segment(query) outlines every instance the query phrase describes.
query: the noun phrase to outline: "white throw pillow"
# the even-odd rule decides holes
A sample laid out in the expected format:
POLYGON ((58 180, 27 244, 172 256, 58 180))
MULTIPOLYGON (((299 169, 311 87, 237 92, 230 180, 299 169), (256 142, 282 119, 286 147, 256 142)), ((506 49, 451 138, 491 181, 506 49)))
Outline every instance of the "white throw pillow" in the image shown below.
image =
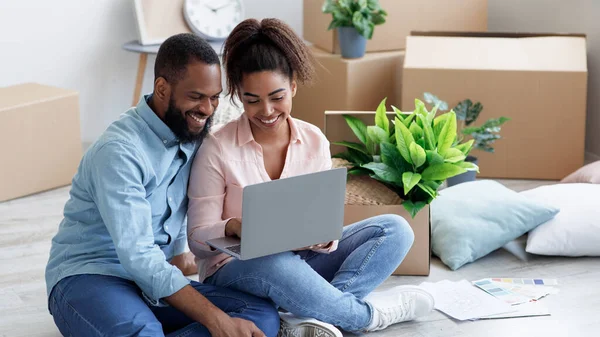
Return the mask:
POLYGON ((520 192, 525 196, 534 200, 550 204, 560 209, 559 213, 552 219, 542 224, 530 232, 528 236, 526 251, 533 254, 560 256, 600 256, 600 185, 596 184, 575 183, 571 184, 559 184, 539 187, 531 190, 520 192))

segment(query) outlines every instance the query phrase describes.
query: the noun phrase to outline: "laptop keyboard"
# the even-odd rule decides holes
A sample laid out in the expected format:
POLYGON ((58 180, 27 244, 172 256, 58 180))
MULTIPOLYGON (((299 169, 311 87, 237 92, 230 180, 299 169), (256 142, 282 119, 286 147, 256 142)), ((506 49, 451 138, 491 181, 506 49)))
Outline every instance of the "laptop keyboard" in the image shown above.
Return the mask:
POLYGON ((241 252, 241 245, 233 245, 235 246, 231 246, 225 247, 232 252, 233 252, 239 255, 241 252))

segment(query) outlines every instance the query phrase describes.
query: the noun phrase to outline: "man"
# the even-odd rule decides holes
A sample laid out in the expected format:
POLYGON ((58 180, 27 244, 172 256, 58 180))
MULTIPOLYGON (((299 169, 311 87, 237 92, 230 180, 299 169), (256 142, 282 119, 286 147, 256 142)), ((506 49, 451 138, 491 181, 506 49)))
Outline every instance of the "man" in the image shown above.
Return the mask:
POLYGON ((260 299, 231 290, 202 284, 188 280, 183 274, 195 273, 195 263, 184 253, 187 241, 185 223, 188 199, 186 195, 190 166, 203 138, 207 133, 222 90, 220 64, 217 54, 208 43, 191 34, 179 34, 168 39, 161 45, 156 59, 154 88, 153 93, 142 98, 137 106, 130 109, 108 128, 95 144, 87 151, 73 180, 69 199, 64 210, 64 218, 52 243, 46 274, 49 309, 59 330, 66 336, 276 336, 279 326, 279 317, 273 305, 260 299))

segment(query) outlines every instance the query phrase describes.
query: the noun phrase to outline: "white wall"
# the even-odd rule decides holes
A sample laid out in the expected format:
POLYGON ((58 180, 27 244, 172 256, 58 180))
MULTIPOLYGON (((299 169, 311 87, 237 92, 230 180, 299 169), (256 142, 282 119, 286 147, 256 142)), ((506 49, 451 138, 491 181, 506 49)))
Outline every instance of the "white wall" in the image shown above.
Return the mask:
MULTIPOLYGON (((586 138, 586 150, 595 157, 600 158, 600 0, 488 0, 488 22, 489 30, 494 31, 558 32, 586 33, 588 42, 588 100, 586 138)), ((557 137, 556 141, 566 141, 566 137, 557 137)))
MULTIPOLYGON (((80 95, 82 139, 85 144, 95 140, 109 124, 131 105, 137 71, 138 55, 120 49, 123 43, 137 38, 132 0, 0 0, 0 87, 31 81, 78 90, 80 95)), ((285 9, 281 0, 245 0, 247 17, 277 17, 283 19, 301 34, 302 28, 302 0, 285 0, 285 9)), ((152 55, 148 60, 143 89, 146 93, 152 90, 153 73, 152 68, 155 59, 152 55)))

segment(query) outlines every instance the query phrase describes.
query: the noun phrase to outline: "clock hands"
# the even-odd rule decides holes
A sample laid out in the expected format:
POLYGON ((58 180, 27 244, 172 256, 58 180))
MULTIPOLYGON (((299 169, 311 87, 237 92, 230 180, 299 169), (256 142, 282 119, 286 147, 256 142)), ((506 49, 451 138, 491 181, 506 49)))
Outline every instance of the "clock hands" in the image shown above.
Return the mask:
POLYGON ((228 7, 234 3, 231 2, 229 2, 225 4, 215 8, 207 5, 204 6, 208 7, 212 12, 216 13, 220 10, 224 8, 228 7))
POLYGON ((225 5, 223 5, 220 7, 214 9, 212 9, 216 12, 224 8, 231 6, 234 3, 229 3, 225 5))
POLYGON ((228 34, 232 31, 236 23, 238 23, 243 14, 243 7, 239 0, 186 0, 187 7, 184 8, 184 13, 185 19, 188 24, 195 33, 209 40, 218 40, 226 38, 228 34))

